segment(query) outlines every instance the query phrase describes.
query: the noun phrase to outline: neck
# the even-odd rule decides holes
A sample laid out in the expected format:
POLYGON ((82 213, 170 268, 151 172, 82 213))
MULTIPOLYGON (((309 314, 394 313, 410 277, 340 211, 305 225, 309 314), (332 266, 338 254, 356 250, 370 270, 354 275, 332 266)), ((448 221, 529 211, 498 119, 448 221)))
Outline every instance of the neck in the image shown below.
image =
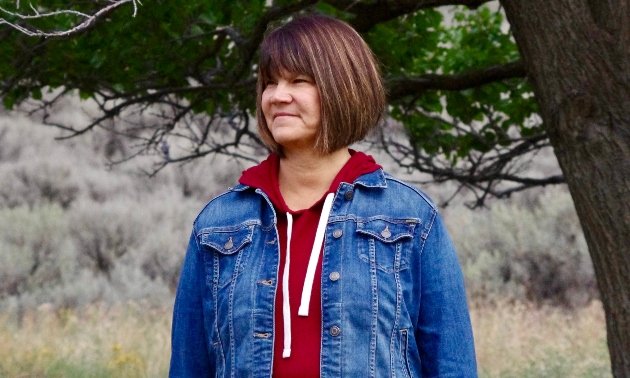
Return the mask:
POLYGON ((311 151, 307 153, 291 154, 285 154, 285 157, 280 160, 279 179, 280 191, 288 207, 292 210, 297 210, 309 208, 323 196, 329 188, 337 174, 350 158, 350 154, 347 148, 343 148, 327 155, 319 155, 311 151))

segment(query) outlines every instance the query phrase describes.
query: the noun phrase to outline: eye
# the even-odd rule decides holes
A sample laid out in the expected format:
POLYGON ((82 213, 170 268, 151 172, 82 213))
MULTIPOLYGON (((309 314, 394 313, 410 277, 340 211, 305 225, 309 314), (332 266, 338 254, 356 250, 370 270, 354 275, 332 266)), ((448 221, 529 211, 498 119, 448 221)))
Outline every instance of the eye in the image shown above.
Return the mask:
POLYGON ((303 75, 301 75, 293 79, 293 83, 297 83, 295 84, 302 83, 313 83, 313 81, 310 77, 303 75))
POLYGON ((277 83, 277 81, 273 80, 269 79, 271 80, 268 80, 264 82, 264 86, 265 88, 271 85, 276 85, 277 83))

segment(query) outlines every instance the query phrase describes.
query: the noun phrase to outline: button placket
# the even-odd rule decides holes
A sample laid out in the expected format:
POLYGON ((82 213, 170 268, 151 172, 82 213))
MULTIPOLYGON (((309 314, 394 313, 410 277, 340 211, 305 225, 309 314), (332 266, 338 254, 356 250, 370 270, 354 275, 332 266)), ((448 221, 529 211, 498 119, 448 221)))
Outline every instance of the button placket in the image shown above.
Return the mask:
POLYGON ((336 326, 332 326, 329 330, 331 336, 335 337, 339 335, 341 331, 340 327, 336 326))

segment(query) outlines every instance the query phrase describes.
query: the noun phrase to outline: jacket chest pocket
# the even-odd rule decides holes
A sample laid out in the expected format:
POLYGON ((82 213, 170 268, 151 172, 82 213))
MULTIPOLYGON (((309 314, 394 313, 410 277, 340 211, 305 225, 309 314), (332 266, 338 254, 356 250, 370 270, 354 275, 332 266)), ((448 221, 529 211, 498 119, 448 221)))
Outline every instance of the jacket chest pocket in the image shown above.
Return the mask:
POLYGON ((417 219, 395 219, 383 217, 374 217, 364 220, 357 220, 357 228, 358 250, 360 259, 374 265, 379 269, 385 272, 390 273, 402 270, 408 268, 409 254, 411 248, 416 225, 421 222, 417 219))
POLYGON ((198 234, 200 242, 206 253, 206 267, 208 275, 208 280, 220 288, 224 287, 238 277, 245 269, 249 255, 254 233, 255 224, 243 224, 237 226, 214 228, 208 228, 200 230, 198 234))

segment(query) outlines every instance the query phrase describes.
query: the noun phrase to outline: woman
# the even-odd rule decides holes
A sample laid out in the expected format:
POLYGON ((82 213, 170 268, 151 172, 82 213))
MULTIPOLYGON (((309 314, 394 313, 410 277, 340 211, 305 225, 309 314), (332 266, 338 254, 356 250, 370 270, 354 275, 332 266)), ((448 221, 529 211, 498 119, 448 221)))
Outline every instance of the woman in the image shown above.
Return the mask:
POLYGON ((347 149, 349 145, 364 138, 377 124, 385 106, 385 96, 378 66, 366 44, 348 24, 323 16, 305 16, 293 20, 268 34, 261 47, 257 96, 257 121, 262 138, 273 153, 264 162, 243 172, 239 185, 211 201, 196 219, 182 271, 174 309, 171 369, 171 377, 215 376, 220 377, 463 377, 476 376, 473 342, 461 272, 455 251, 434 205, 422 192, 384 173, 369 155, 347 149))

